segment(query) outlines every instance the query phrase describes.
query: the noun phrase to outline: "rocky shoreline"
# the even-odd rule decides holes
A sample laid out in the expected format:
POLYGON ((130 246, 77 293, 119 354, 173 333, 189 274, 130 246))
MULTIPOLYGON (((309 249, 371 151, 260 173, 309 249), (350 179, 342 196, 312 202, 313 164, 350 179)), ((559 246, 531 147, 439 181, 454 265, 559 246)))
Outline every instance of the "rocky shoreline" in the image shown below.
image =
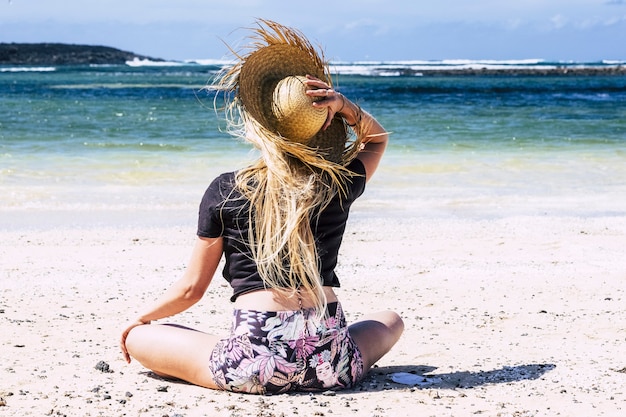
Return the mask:
POLYGON ((55 43, 0 43, 0 65, 77 65, 98 64, 103 65, 108 64, 113 65, 120 64, 124 64, 135 59, 148 59, 154 61, 162 61, 161 59, 144 56, 110 47, 102 46, 82 45, 55 43))
POLYGON ((440 69, 426 69, 416 70, 405 68, 400 68, 395 71, 389 68, 385 68, 383 72, 390 73, 394 72, 404 76, 509 76, 513 75, 518 76, 588 76, 626 75, 626 66, 621 65, 619 66, 599 66, 595 67, 589 66, 574 67, 570 66, 559 66, 543 68, 539 67, 499 69, 487 68, 440 69))

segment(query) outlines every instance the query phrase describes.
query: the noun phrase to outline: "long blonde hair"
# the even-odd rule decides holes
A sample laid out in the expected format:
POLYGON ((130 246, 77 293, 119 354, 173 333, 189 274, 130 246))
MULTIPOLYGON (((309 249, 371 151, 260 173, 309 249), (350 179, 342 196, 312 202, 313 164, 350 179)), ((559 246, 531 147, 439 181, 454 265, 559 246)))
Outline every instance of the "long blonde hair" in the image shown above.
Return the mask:
MULTIPOLYGON (((252 257, 266 288, 274 289, 285 297, 300 296, 301 292, 310 296, 319 315, 325 311, 326 300, 320 270, 320 262, 312 226, 320 213, 338 193, 345 193, 347 183, 354 174, 345 168, 345 164, 356 156, 361 145, 360 135, 347 141, 343 156, 343 163, 337 163, 326 159, 318 150, 299 143, 290 141, 263 126, 246 112, 237 95, 239 73, 245 58, 235 53, 238 62, 218 76, 217 88, 224 93, 226 119, 230 133, 254 145, 260 151, 260 158, 250 166, 236 172, 236 187, 250 203, 248 242, 252 257)), ((260 21, 270 28, 271 33, 262 28, 256 30, 257 35, 251 49, 262 47, 261 40, 267 44, 280 43, 289 43, 301 48, 313 48, 299 32, 270 21, 260 21)), ((359 134, 361 130, 358 125, 355 129, 359 134)))
MULTIPOLYGON (((317 310, 322 311, 326 303, 320 272, 320 264, 312 226, 315 218, 339 191, 339 184, 333 183, 327 173, 319 168, 306 165, 300 160, 282 150, 275 142, 257 136, 258 140, 255 144, 260 150, 262 156, 255 164, 239 171, 236 176, 237 187, 250 202, 248 243, 259 273, 267 287, 276 290, 286 297, 294 296, 299 291, 311 295, 317 310)), ((253 142, 255 136, 249 135, 248 140, 253 142)))

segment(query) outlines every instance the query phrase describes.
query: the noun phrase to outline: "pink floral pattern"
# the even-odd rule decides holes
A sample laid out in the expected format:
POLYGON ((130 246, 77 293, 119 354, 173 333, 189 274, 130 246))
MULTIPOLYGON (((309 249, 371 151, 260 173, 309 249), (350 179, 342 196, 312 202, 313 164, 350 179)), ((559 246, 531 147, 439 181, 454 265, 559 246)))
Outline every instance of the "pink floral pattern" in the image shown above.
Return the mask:
POLYGON ((274 394, 291 391, 312 391, 351 388, 363 377, 363 364, 360 352, 349 333, 340 303, 330 303, 327 308, 326 315, 321 321, 317 320, 313 309, 293 311, 267 312, 248 310, 235 310, 232 328, 230 337, 220 341, 212 352, 210 366, 217 384, 224 390, 260 394, 274 394))

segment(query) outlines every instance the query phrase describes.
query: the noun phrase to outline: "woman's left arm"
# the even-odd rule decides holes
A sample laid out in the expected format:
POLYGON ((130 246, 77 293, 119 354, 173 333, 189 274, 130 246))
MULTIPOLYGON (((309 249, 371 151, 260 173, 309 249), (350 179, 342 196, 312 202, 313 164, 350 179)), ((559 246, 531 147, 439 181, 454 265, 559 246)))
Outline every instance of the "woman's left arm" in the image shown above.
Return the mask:
POLYGON ((206 291, 217 269, 223 250, 223 241, 221 237, 215 238, 205 238, 199 237, 194 246, 189 264, 183 276, 170 287, 151 307, 146 310, 134 321, 128 324, 122 334, 121 346, 126 359, 130 361, 125 345, 125 341, 128 334, 134 327, 177 314, 186 310, 199 301, 206 291))
POLYGON ((139 317, 139 321, 146 323, 177 314, 186 310, 201 299, 206 291, 214 275, 222 255, 222 238, 203 238, 199 237, 194 246, 189 264, 184 275, 167 290, 153 306, 139 317))

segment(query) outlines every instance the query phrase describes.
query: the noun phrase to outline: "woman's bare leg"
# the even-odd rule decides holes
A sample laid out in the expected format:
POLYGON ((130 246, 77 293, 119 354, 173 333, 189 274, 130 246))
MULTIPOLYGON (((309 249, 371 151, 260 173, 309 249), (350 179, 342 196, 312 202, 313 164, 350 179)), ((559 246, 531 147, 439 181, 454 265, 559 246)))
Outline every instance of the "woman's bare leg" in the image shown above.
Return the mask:
POLYGON ((209 368, 209 361, 211 353, 219 338, 215 336, 187 328, 168 325, 151 324, 135 327, 130 332, 126 340, 126 346, 130 355, 144 366, 159 375, 178 378, 200 386, 217 389, 213 376, 209 368))
POLYGON ((349 326, 349 331, 360 350, 364 361, 364 373, 392 348, 399 339, 404 329, 404 323, 397 313, 390 311, 384 311, 370 315, 359 321, 349 326))

